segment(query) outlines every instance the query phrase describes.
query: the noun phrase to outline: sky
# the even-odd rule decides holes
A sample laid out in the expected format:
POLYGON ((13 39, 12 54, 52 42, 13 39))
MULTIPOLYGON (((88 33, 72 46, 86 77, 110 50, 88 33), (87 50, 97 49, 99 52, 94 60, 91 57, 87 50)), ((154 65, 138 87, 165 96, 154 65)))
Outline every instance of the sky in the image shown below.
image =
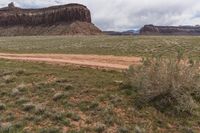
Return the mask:
POLYGON ((7 3, 14 2, 16 6, 27 8, 38 8, 56 5, 62 4, 75 3, 80 3, 86 5, 90 9, 93 23, 103 30, 109 30, 122 31, 136 29, 142 28, 141 27, 146 24, 163 25, 200 25, 200 0, 0 0, 0 7, 8 6, 7 3))

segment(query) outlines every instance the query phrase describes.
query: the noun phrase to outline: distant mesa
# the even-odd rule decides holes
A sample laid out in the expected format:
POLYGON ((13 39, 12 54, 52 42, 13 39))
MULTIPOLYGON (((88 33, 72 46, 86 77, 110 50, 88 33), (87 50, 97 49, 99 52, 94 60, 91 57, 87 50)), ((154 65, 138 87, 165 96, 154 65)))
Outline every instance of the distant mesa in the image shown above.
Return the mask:
POLYGON ((102 34, 101 30, 94 25, 91 20, 91 15, 89 10, 86 6, 79 4, 74 4, 76 3, 71 4, 56 6, 38 9, 24 9, 17 7, 16 8, 13 2, 9 4, 8 3, 8 7, 0 8, 0 36, 6 36, 27 35, 78 35, 76 34, 85 35, 93 35, 102 34))
POLYGON ((140 34, 143 35, 200 35, 200 27, 199 25, 193 26, 158 26, 150 25, 146 25, 140 29, 140 34))
POLYGON ((119 36, 128 36, 139 35, 139 30, 128 30, 126 31, 121 31, 123 32, 117 31, 104 31, 102 32, 106 35, 119 36))

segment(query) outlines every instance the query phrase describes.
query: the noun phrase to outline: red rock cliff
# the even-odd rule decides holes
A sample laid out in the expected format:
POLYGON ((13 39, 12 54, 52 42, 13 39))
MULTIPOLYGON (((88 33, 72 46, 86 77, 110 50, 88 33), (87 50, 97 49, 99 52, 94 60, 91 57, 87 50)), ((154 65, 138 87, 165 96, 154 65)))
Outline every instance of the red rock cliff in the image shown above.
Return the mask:
POLYGON ((85 6, 80 4, 71 4, 56 6, 46 8, 36 9, 24 9, 17 7, 15 7, 13 3, 9 3, 8 7, 0 8, 0 32, 6 28, 8 31, 7 33, 0 33, 0 35, 9 35, 9 31, 10 29, 10 32, 19 32, 17 33, 10 33, 10 35, 26 35, 26 29, 29 29, 30 33, 29 34, 27 30, 27 35, 36 35, 36 29, 42 31, 38 33, 38 35, 49 34, 49 33, 57 35, 62 34, 97 34, 101 32, 101 31, 91 23, 91 17, 89 9, 85 6), (58 31, 62 29, 57 25, 63 25, 61 27, 66 29, 66 31, 58 31), (44 31, 46 30, 50 30, 47 27, 51 27, 51 32, 44 31), (35 29, 30 29, 31 27, 35 27, 35 29), (81 31, 82 29, 88 31, 81 31), (42 27, 46 27, 43 30, 42 27), (54 29, 57 27, 58 30, 54 29), (54 33, 54 31, 56 32, 58 33, 54 33), (66 27, 64 27, 65 24, 66 27))
POLYGON ((141 27, 140 34, 145 35, 200 35, 200 26, 196 25, 198 26, 159 26, 149 25, 145 25, 142 29, 141 27))

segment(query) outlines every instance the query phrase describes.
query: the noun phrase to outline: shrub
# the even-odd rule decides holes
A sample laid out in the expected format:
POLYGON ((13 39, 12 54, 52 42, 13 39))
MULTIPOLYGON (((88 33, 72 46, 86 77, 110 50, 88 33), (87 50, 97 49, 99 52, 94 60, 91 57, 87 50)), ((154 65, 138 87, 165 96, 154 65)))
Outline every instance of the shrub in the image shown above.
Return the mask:
POLYGON ((37 105, 35 108, 35 114, 37 115, 41 115, 45 114, 46 109, 44 105, 43 106, 41 105, 37 105))
POLYGON ((42 129, 38 132, 40 133, 61 133, 61 132, 58 128, 52 127, 50 128, 48 128, 42 129))
POLYGON ((13 81, 17 78, 13 75, 5 75, 7 76, 3 76, 3 80, 4 80, 6 84, 13 82, 15 82, 13 81))
POLYGON ((13 88, 15 89, 12 89, 11 94, 11 96, 16 96, 20 94, 19 90, 17 88, 13 88))
POLYGON ((23 83, 22 83, 18 85, 17 88, 20 92, 26 92, 28 90, 27 85, 26 85, 23 83))
POLYGON ((23 110, 26 111, 30 111, 34 109, 35 109, 35 105, 34 104, 30 102, 31 103, 27 103, 23 104, 23 110))
POLYGON ((66 117, 67 117, 73 120, 74 121, 78 121, 82 118, 80 116, 74 113, 70 112, 69 111, 66 115, 66 117))
POLYGON ((16 102, 16 104, 23 104, 29 102, 29 99, 25 97, 20 97, 16 102))
POLYGON ((171 115, 172 114, 180 115, 183 114, 193 114, 197 108, 196 99, 200 99, 197 94, 200 94, 200 75, 199 62, 193 61, 181 60, 179 57, 171 59, 165 58, 158 58, 144 59, 142 65, 136 66, 131 66, 127 73, 128 78, 127 82, 137 94, 135 102, 138 107, 142 107, 146 105, 150 105, 153 106, 160 111, 171 115))
POLYGON ((0 103, 0 110, 5 110, 6 109, 6 105, 4 103, 0 103))
POLYGON ((103 133, 105 131, 106 127, 106 125, 98 123, 95 128, 95 132, 99 133, 103 133))
POLYGON ((55 101, 56 101, 63 98, 64 97, 64 93, 62 92, 58 92, 54 94, 53 99, 55 101))
POLYGON ((0 132, 3 133, 10 133, 14 131, 13 126, 13 124, 11 123, 5 123, 1 125, 0 126, 0 132))

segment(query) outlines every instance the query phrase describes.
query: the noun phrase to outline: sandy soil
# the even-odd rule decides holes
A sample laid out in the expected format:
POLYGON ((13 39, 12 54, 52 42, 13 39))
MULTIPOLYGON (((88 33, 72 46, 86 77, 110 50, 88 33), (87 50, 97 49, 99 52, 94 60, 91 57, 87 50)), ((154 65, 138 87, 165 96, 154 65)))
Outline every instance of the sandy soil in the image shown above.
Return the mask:
POLYGON ((102 55, 88 55, 70 54, 14 54, 4 53, 0 53, 0 58, 2 59, 19 60, 26 61, 43 62, 61 64, 73 64, 83 66, 94 67, 98 68, 123 69, 129 69, 127 68, 131 65, 140 64, 141 60, 141 58, 139 57, 132 57, 120 56, 102 55))

